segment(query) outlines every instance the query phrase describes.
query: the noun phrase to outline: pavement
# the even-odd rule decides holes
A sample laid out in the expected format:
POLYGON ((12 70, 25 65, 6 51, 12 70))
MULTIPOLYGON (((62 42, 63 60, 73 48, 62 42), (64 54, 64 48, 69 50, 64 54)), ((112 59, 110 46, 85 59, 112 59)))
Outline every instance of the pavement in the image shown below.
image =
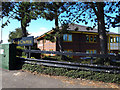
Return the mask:
POLYGON ((32 73, 20 70, 16 70, 10 71, 6 70, 2 70, 2 73, 0 73, 0 77, 2 77, 2 88, 119 88, 120 90, 120 87, 118 85, 110 83, 106 83, 93 81, 82 79, 74 79, 61 76, 52 76, 41 74, 32 73))

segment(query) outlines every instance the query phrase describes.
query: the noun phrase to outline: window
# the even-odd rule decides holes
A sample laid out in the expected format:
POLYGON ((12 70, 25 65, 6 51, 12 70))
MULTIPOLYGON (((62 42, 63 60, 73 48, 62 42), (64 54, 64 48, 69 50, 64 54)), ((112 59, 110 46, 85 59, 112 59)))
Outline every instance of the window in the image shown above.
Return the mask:
POLYGON ((86 35, 86 42, 93 42, 91 43, 97 42, 97 38, 96 35, 86 35))
POLYGON ((98 52, 95 50, 86 50, 86 53, 89 54, 96 54, 98 52))
POLYGON ((118 37, 110 37, 110 43, 119 43, 120 41, 120 37, 116 36, 118 37))
POLYGON ((63 37, 63 41, 73 42, 72 41, 72 34, 64 34, 63 37))
POLYGON ((120 36, 119 38, 119 44, 120 42, 120 36))
POLYGON ((94 50, 94 54, 98 53, 96 52, 98 51, 94 50))
POLYGON ((70 49, 68 49, 63 51, 67 52, 72 52, 74 50, 70 49))
POLYGON ((113 42, 113 38, 111 36, 110 38, 110 42, 112 43, 113 42))
POLYGON ((116 37, 116 43, 118 43, 118 37, 116 37))
POLYGON ((93 50, 91 50, 91 54, 93 54, 93 50))
MULTIPOLYGON (((74 50, 70 49, 68 49, 63 51, 67 52, 72 52, 74 50)), ((66 56, 72 58, 74 56, 70 55, 68 55, 66 56)))
POLYGON ((86 50, 86 53, 89 54, 89 50, 86 50))
POLYGON ((67 34, 64 34, 63 36, 63 40, 66 41, 67 41, 67 34))
POLYGON ((72 41, 72 35, 68 35, 68 41, 72 41))
POLYGON ((90 36, 86 35, 86 41, 89 42, 89 37, 90 36))
POLYGON ((113 42, 116 42, 116 38, 114 36, 113 38, 113 42))
POLYGON ((93 36, 90 36, 90 42, 94 41, 93 40, 93 36))
POLYGON ((94 42, 98 41, 96 40, 97 38, 95 35, 94 38, 94 42))

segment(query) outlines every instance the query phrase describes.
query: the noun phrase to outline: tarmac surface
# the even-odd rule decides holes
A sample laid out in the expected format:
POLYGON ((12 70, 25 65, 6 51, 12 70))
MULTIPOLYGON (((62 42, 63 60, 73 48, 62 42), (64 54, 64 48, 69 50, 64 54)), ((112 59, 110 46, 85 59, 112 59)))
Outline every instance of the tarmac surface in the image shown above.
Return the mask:
POLYGON ((93 81, 81 79, 73 79, 65 77, 59 76, 52 76, 40 74, 32 73, 20 70, 9 71, 7 70, 2 70, 2 73, 0 73, 0 77, 2 77, 2 88, 119 88, 120 90, 120 87, 118 85, 110 83, 106 83, 93 81))

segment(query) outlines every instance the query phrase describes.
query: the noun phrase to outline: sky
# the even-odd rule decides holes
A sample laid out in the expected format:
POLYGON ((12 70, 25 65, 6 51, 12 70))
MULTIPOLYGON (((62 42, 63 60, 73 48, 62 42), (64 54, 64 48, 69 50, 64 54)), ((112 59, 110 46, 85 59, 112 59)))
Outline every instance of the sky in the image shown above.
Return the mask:
MULTIPOLYGON (((39 19, 37 20, 32 20, 28 27, 27 28, 28 32, 32 35, 29 36, 34 36, 35 37, 39 36, 44 33, 52 29, 53 26, 54 28, 54 21, 47 21, 44 19, 39 19)), ((9 34, 11 31, 15 31, 16 28, 20 28, 21 26, 20 27, 20 22, 16 20, 11 19, 10 21, 11 23, 7 25, 9 26, 6 26, 3 28, 2 29, 0 28, 2 31, 2 37, 3 43, 8 43, 8 40, 9 34)), ((3 19, 3 22, 7 20, 8 19, 3 19)), ((1 41, 1 36, 0 38, 1 41)), ((1 31, 0 34, 1 35, 1 31)))
MULTIPOLYGON (((55 27, 54 20, 53 21, 49 21, 41 18, 41 19, 36 20, 32 20, 28 27, 27 28, 28 32, 32 35, 29 36, 34 36, 35 37, 39 36, 52 29, 52 27, 55 27)), ((11 31, 15 31, 16 28, 20 28, 20 22, 16 20, 10 19, 10 24, 8 24, 8 26, 3 27, 5 28, 0 28, 0 35, 1 35, 1 29, 2 31, 2 37, 3 43, 8 43, 8 40, 9 34, 11 31)), ((110 28, 110 31, 113 32, 118 33, 118 28, 110 28)), ((4 18, 3 21, 4 22, 8 19, 6 18, 4 18)), ((83 23, 79 23, 79 25, 84 25, 85 26, 83 23)), ((0 36, 0 40, 1 40, 1 36, 0 36)), ((2 20, 1 23, 2 25, 2 20)))

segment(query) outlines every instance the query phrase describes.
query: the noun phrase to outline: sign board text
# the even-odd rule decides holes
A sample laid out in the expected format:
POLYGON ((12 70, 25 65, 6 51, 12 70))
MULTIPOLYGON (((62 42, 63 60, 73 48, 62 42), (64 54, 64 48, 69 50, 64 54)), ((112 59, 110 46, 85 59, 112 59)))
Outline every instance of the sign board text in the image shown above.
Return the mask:
POLYGON ((34 37, 32 36, 30 37, 28 37, 16 38, 12 40, 12 43, 17 44, 19 46, 33 46, 34 41, 34 37))

